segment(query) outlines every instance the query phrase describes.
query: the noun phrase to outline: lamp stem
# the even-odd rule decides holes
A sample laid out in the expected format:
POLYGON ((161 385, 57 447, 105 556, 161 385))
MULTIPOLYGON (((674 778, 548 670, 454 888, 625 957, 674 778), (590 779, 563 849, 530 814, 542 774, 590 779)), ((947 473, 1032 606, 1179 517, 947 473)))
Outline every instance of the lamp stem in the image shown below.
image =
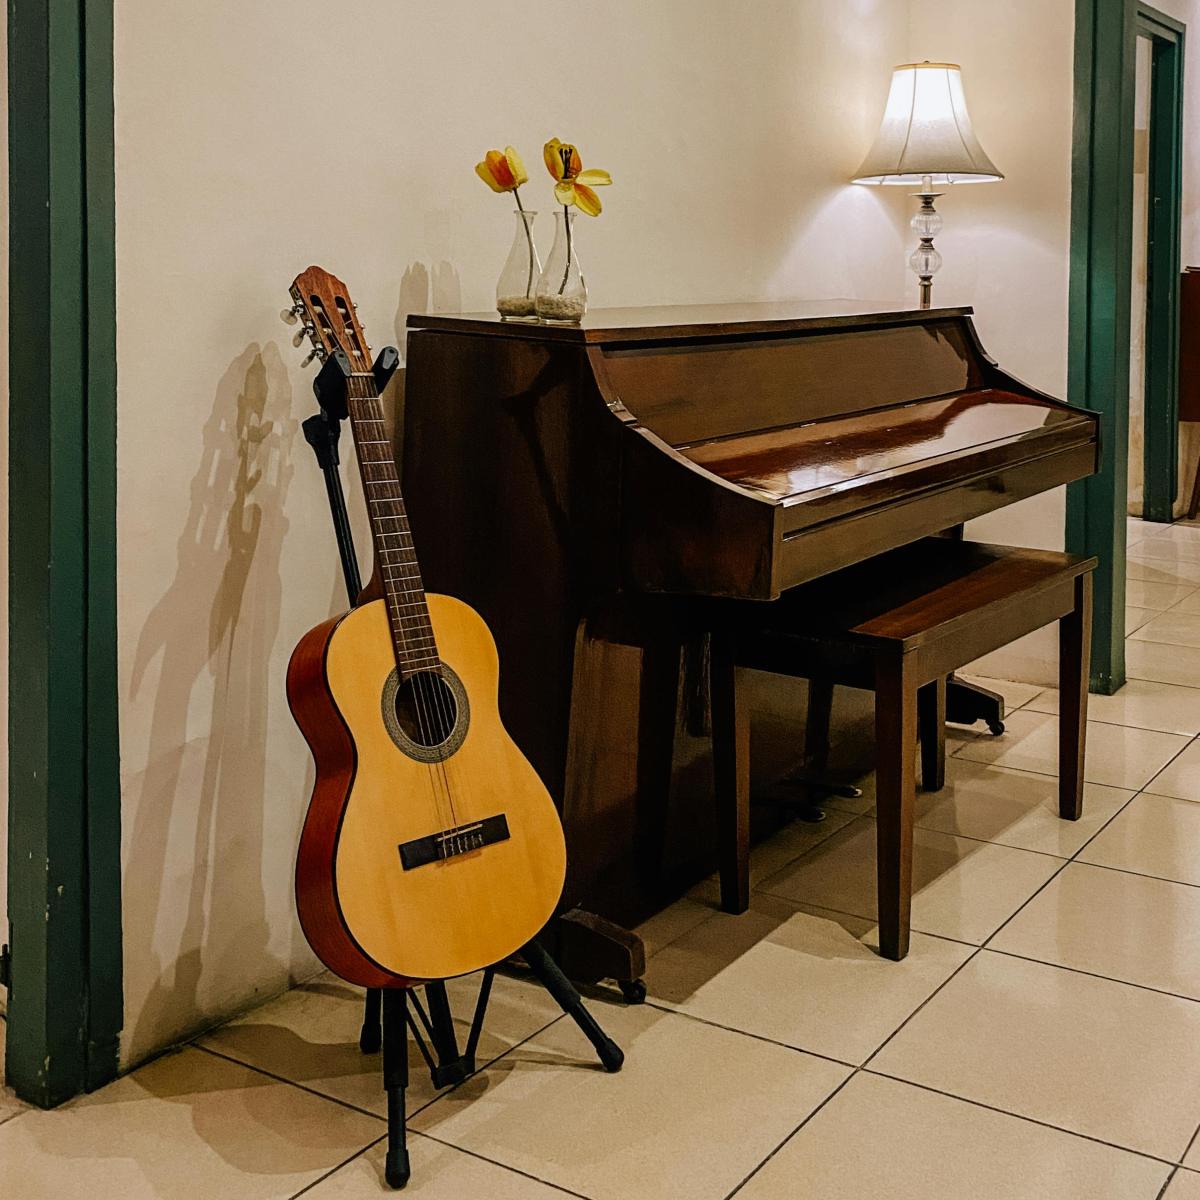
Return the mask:
POLYGON ((928 310, 931 306, 933 274, 942 266, 941 254, 933 247, 934 238, 942 227, 942 219, 935 209, 934 200, 943 193, 933 191, 933 182, 930 174, 922 177, 922 190, 916 194, 921 202, 920 209, 910 224, 919 237, 919 243, 909 260, 911 267, 918 277, 919 285, 919 308, 928 310))

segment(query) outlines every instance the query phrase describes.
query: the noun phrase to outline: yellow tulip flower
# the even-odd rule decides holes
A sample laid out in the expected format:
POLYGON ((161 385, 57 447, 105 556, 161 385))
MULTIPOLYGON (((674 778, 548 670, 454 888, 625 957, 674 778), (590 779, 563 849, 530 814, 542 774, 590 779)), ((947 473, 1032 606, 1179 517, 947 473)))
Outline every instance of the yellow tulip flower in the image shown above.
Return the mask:
POLYGON ((554 138, 544 145, 544 160, 549 172, 556 182, 555 195, 557 201, 565 206, 574 204, 587 215, 594 217, 601 212, 601 202, 593 189, 598 186, 609 186, 612 182, 609 172, 598 169, 583 170, 577 147, 554 138))
POLYGON ((517 188, 528 181, 528 176, 521 158, 511 145, 502 152, 493 149, 487 152, 483 161, 477 164, 475 169, 480 178, 496 193, 516 192, 517 188))

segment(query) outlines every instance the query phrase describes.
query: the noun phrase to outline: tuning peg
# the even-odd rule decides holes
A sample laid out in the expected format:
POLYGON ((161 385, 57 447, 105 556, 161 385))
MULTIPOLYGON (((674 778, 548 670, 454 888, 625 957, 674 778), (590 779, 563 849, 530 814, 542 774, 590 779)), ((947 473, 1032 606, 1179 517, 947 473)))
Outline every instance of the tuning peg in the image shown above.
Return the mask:
POLYGON ((280 314, 282 320, 288 324, 295 324, 304 313, 303 305, 297 304, 296 305, 283 309, 280 314))
POLYGON ((296 347, 300 347, 306 339, 315 333, 315 326, 310 323, 305 323, 292 338, 292 344, 296 347))
POLYGON ((326 356, 325 348, 318 344, 310 352, 301 362, 302 367, 307 366, 315 360, 319 360, 323 361, 326 356))

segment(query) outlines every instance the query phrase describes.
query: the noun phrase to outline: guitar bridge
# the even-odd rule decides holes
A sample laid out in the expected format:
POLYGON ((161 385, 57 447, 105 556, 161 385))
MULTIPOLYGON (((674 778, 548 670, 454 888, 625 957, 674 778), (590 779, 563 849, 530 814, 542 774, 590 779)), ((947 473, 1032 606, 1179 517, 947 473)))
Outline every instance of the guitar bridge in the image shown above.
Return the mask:
POLYGON ((505 814, 501 814, 445 830, 400 844, 399 849, 402 868, 407 870, 460 855, 509 839, 510 833, 505 814))

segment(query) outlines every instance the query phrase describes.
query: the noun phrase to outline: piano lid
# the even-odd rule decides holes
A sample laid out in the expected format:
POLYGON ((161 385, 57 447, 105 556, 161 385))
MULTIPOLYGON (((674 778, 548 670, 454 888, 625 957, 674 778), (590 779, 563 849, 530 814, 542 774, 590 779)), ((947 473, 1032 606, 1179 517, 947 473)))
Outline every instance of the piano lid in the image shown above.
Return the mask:
POLYGON ((589 311, 579 325, 551 325, 501 319, 496 312, 412 314, 407 318, 406 327, 489 334, 522 339, 589 344, 785 332, 815 329, 854 328, 911 321, 918 312, 921 319, 943 316, 965 316, 973 313, 970 305, 922 310, 893 301, 876 299, 761 302, 689 305, 600 308, 589 311))

